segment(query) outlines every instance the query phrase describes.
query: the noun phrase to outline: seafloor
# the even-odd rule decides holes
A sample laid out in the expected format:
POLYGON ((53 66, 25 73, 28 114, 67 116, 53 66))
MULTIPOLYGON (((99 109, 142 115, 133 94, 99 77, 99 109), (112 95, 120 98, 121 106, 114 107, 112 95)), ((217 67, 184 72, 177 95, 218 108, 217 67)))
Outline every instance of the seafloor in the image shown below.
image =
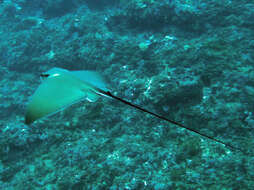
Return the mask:
POLYGON ((146 189, 157 190, 172 189, 187 190, 191 189, 228 190, 254 190, 254 112, 254 2, 249 0, 125 0, 0 0, 0 165, 0 189, 13 190, 55 189, 66 190, 92 189, 127 190, 146 189), (39 74, 53 67, 59 67, 71 70, 97 70, 106 78, 112 92, 116 95, 180 123, 242 149, 245 153, 234 150, 136 110, 112 99, 102 98, 95 103, 81 102, 51 117, 39 120, 30 126, 24 124, 25 109, 29 98, 40 83, 39 74))

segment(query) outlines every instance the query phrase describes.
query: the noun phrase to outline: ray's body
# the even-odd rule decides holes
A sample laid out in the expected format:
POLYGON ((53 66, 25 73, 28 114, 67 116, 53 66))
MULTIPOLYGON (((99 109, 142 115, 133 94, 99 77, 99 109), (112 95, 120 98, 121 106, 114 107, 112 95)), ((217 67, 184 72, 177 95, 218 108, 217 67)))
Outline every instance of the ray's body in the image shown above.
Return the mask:
POLYGON ((152 112, 132 103, 125 100, 114 95, 107 89, 106 84, 101 76, 97 72, 91 71, 69 71, 64 69, 58 68, 52 68, 47 72, 42 74, 41 77, 44 79, 31 98, 30 102, 28 103, 27 110, 25 117, 25 123, 30 124, 37 120, 46 116, 51 115, 77 102, 81 101, 85 99, 91 102, 94 102, 101 96, 111 97, 112 98, 134 108, 163 120, 192 132, 216 142, 224 145, 229 148, 242 151, 242 150, 213 137, 209 136, 191 128, 187 127, 180 123, 169 119, 165 117, 152 112))

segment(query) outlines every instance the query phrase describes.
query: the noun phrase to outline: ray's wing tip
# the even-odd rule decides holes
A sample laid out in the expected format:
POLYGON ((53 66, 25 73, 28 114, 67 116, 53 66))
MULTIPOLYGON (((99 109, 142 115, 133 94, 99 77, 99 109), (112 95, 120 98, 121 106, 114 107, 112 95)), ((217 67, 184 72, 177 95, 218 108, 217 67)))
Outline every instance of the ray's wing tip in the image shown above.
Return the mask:
POLYGON ((25 117, 25 121, 23 122, 27 125, 29 125, 33 122, 27 117, 25 117))
POLYGON ((23 122, 27 125, 28 125, 32 124, 35 120, 30 116, 28 115, 30 114, 26 114, 25 117, 25 121, 23 122))
POLYGON ((32 122, 29 121, 25 118, 24 124, 26 125, 30 125, 32 122))

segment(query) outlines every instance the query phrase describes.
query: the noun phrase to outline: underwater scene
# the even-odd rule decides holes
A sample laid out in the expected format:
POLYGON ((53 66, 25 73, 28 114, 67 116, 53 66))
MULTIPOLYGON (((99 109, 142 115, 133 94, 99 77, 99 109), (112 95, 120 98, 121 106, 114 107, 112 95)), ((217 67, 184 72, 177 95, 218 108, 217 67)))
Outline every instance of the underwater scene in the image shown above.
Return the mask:
POLYGON ((245 0, 79 0, 0 0, 0 190, 170 190, 254 190, 254 184, 254 1, 245 0))

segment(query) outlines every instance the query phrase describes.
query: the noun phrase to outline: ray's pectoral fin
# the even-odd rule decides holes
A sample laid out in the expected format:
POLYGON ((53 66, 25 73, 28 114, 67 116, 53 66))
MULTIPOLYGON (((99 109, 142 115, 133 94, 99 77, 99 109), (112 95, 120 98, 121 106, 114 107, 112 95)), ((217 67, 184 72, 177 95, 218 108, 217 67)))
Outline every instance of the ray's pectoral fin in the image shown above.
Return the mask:
POLYGON ((28 104, 26 113, 25 118, 25 123, 30 124, 36 120, 41 118, 55 113, 74 103, 83 99, 84 97, 84 92, 80 88, 81 83, 70 75, 68 73, 69 71, 63 69, 57 68, 53 68, 43 75, 43 81, 32 96, 28 104))
POLYGON ((69 80, 66 81, 66 76, 62 75, 61 75, 54 77, 45 79, 45 80, 38 88, 32 97, 27 107, 27 110, 25 118, 25 124, 29 124, 42 117, 55 113, 60 110, 84 98, 84 93, 76 86, 73 87, 69 80))
POLYGON ((101 76, 97 73, 93 71, 69 71, 64 69, 58 68, 53 68, 40 76, 44 80, 37 89, 31 98, 30 102, 28 103, 27 110, 25 117, 25 123, 30 124, 36 120, 46 116, 51 115, 69 106, 82 100, 87 100, 90 102, 95 102, 102 94, 98 93, 99 89, 107 90, 106 85, 101 76))

